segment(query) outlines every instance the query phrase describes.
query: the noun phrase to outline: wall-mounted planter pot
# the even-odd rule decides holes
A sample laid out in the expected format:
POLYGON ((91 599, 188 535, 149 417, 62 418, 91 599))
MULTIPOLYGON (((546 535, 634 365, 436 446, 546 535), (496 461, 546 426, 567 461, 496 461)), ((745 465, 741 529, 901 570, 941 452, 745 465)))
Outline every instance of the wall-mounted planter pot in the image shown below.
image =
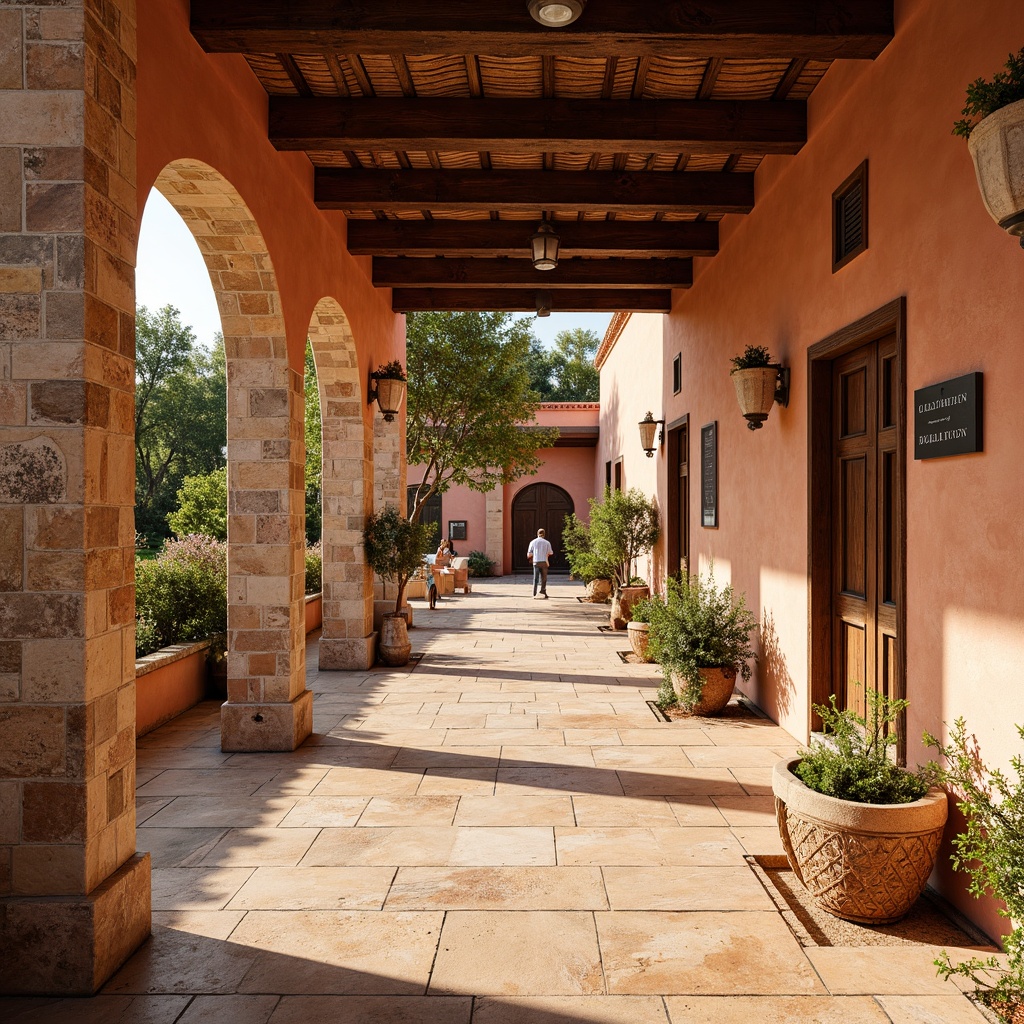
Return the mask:
POLYGON ((741 412, 748 422, 748 428, 752 430, 760 429, 767 418, 776 400, 785 405, 788 400, 788 388, 785 401, 780 393, 780 376, 783 372, 782 368, 776 365, 762 367, 754 367, 732 371, 731 375, 741 412))
POLYGON ((980 192, 986 208, 995 222, 1010 234, 1024 238, 1024 100, 1020 100, 996 111, 978 123, 973 129, 968 140, 968 145, 974 164, 980 192))

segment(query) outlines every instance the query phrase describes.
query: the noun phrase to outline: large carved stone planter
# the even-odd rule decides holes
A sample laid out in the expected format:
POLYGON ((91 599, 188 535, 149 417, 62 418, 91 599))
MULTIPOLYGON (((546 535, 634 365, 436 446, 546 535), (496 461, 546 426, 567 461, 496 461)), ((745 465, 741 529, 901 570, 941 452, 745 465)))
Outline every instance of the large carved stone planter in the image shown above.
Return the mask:
MULTIPOLYGON (((721 713, 728 704, 733 694, 736 675, 735 667, 716 667, 714 668, 702 668, 698 670, 703 681, 701 700, 696 704, 685 708, 692 714, 702 716, 713 716, 721 713)), ((672 678, 674 691, 679 699, 683 702, 686 686, 686 680, 674 672, 672 678)))
POLYGON ((632 652, 644 662, 651 662, 648 650, 649 644, 649 623, 629 621, 626 626, 632 652))
POLYGON ((607 579, 595 579, 588 583, 586 589, 586 595, 588 600, 593 603, 605 603, 611 595, 612 589, 611 581, 607 579))
POLYGON ((773 771, 773 789, 780 833, 790 866, 821 908, 839 918, 866 924, 886 924, 904 917, 920 895, 933 868, 947 815, 946 793, 934 787, 922 799, 906 804, 868 804, 829 797, 809 789, 793 772, 800 759, 778 762, 773 771))
POLYGON ((387 666, 400 667, 408 663, 411 652, 411 644, 408 639, 406 619, 404 615, 393 613, 383 616, 381 627, 379 651, 380 660, 387 666))
POLYGON ((625 630, 627 625, 633 605, 642 599, 649 597, 650 592, 647 586, 640 587, 622 587, 613 595, 610 613, 610 624, 614 630, 625 630))
POLYGON ((986 117, 974 127, 968 140, 968 145, 974 164, 980 192, 985 206, 993 220, 1012 235, 1024 236, 1024 100, 1019 100, 1000 109, 986 117))

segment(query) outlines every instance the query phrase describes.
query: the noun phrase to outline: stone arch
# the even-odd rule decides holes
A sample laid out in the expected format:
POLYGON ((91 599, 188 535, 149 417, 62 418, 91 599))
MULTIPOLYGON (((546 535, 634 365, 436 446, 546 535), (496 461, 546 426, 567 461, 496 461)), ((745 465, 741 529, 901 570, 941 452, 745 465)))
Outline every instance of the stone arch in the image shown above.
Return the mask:
POLYGON ((197 160, 181 159, 168 164, 154 182, 189 227, 206 262, 221 314, 227 365, 228 397, 228 699, 220 715, 223 750, 292 750, 308 736, 312 727, 312 694, 305 688, 304 585, 304 445, 302 372, 289 364, 286 333, 277 281, 268 248, 256 220, 235 187, 217 170, 197 160))
POLYGON ((324 669, 367 669, 374 663, 373 600, 372 578, 363 550, 362 527, 373 506, 373 464, 371 444, 364 417, 365 401, 355 342, 347 315, 335 299, 325 297, 316 304, 308 330, 317 374, 322 417, 323 629, 319 646, 319 666, 324 669))

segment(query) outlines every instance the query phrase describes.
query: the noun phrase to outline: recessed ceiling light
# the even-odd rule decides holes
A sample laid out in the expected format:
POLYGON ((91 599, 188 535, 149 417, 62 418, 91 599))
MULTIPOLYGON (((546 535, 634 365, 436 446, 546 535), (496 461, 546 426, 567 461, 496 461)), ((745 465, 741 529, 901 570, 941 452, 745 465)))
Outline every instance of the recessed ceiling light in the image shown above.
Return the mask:
POLYGON ((567 26, 577 20, 582 13, 585 6, 586 0, 529 0, 528 6, 529 12, 534 19, 543 26, 559 28, 567 26))

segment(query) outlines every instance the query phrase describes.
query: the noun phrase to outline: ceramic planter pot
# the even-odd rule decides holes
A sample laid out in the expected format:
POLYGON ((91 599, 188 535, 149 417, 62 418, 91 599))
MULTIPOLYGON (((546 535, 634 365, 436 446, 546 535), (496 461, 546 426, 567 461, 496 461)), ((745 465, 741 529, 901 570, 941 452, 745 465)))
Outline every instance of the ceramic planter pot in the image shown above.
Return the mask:
POLYGON ((651 662, 648 652, 649 640, 649 623, 629 621, 627 625, 627 632, 633 653, 644 662, 651 662))
MULTIPOLYGON (((732 696, 737 672, 734 667, 716 667, 698 669, 703 682, 701 698, 698 703, 688 708, 691 714, 703 716, 713 716, 721 713, 728 704, 732 696)), ((673 687, 678 698, 683 699, 686 686, 686 680, 674 672, 672 676, 673 687)))
POLYGON ((649 597, 649 586, 641 587, 623 587, 613 595, 610 613, 610 624, 614 630, 622 630, 626 629, 632 607, 640 600, 649 597))
POLYGON ((607 579, 594 579, 587 584, 586 591, 587 599, 593 603, 605 603, 611 595, 612 589, 611 581, 607 579))
POLYGON ((392 613, 383 617, 380 633, 379 652, 380 660, 386 665, 394 667, 404 666, 408 663, 411 651, 411 645, 408 638, 406 619, 403 615, 392 613))
POLYGON ((778 825, 790 866, 821 908, 837 917, 859 923, 880 924, 893 922, 904 916, 919 897, 934 866, 947 814, 947 794, 934 787, 921 799, 905 804, 869 804, 838 799, 812 791, 793 772, 800 759, 780 761, 773 770, 773 787, 778 825))
POLYGON ((968 140, 968 145, 974 164, 980 192, 985 206, 993 220, 1012 235, 1024 236, 1024 100, 1020 100, 996 111, 985 118, 974 127, 968 140))
POLYGON ((731 374, 740 408, 751 429, 758 429, 766 421, 775 401, 779 371, 778 367, 770 366, 735 370, 731 374))

